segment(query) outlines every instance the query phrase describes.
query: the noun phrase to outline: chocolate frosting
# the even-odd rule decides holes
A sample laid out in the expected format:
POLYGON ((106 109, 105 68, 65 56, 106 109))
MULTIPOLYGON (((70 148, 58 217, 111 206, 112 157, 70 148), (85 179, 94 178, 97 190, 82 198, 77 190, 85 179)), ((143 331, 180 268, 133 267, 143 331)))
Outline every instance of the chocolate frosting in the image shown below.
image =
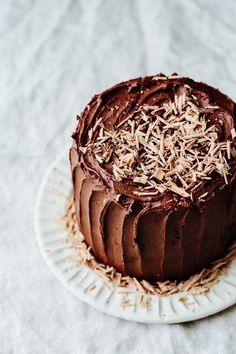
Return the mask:
MULTIPOLYGON (((174 98, 174 95, 184 92, 189 85, 200 106, 207 110, 207 117, 209 124, 213 124, 218 127, 220 141, 232 140, 230 135, 235 123, 235 104, 231 99, 217 90, 203 83, 195 82, 188 78, 171 77, 167 78, 161 75, 134 79, 119 84, 94 97, 78 118, 78 125, 73 136, 74 142, 70 152, 70 158, 72 171, 76 212, 80 228, 85 238, 86 243, 91 247, 96 257, 102 262, 113 266, 121 272, 139 278, 164 280, 169 279, 182 279, 198 271, 222 254, 235 239, 236 231, 236 222, 234 218, 236 210, 236 189, 235 182, 236 170, 235 159, 230 159, 230 173, 228 186, 220 175, 214 175, 212 179, 200 184, 193 192, 193 200, 181 196, 172 192, 166 192, 150 196, 141 196, 133 193, 137 190, 137 184, 130 178, 118 182, 112 172, 111 162, 99 164, 92 152, 82 153, 79 148, 87 144, 89 131, 97 122, 101 118, 106 129, 110 130, 115 127, 142 104, 155 105, 174 98), (204 200, 199 200, 199 195, 209 192, 204 200), (217 109, 206 108, 218 105, 217 109)), ((96 141, 96 133, 93 137, 96 141)))

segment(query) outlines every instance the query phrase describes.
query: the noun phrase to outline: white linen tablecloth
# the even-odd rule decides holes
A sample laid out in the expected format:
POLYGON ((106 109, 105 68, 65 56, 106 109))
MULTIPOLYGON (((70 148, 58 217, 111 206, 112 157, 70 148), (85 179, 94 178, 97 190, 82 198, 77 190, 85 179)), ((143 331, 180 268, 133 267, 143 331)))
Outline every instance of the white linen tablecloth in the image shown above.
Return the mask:
POLYGON ((41 180, 50 162, 68 146, 71 134, 75 126, 75 115, 81 111, 92 95, 120 81, 134 77, 163 72, 167 74, 177 72, 215 85, 236 100, 236 2, 232 0, 178 0, 122 0, 118 1, 106 0, 44 0, 40 1, 26 0, 0 0, 0 173, 1 191, 0 206, 1 210, 0 227, 1 236, 0 257, 0 353, 33 354, 111 354, 142 353, 213 354, 236 353, 236 307, 207 319, 187 324, 171 325, 146 325, 126 322, 101 313, 75 298, 57 281, 44 262, 38 249, 34 227, 34 213, 36 197, 41 180))

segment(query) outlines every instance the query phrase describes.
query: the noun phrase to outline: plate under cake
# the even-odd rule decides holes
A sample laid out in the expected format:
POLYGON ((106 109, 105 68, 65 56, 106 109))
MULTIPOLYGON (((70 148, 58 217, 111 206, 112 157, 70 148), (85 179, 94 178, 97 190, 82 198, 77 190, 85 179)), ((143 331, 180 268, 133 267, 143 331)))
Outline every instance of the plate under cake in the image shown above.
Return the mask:
POLYGON ((75 208, 80 229, 87 243, 99 261, 112 266, 121 272, 139 279, 160 280, 180 280, 198 272, 223 254, 236 239, 236 228, 235 137, 235 103, 220 91, 203 83, 175 75, 167 77, 162 74, 140 78, 121 83, 94 97, 78 118, 78 125, 73 136, 74 142, 70 152, 75 208))
POLYGON ((138 322, 151 323, 177 323, 199 319, 216 313, 236 303, 236 262, 229 262, 235 259, 235 252, 229 251, 224 258, 218 260, 208 269, 203 270, 202 274, 194 275, 186 280, 179 283, 171 282, 150 283, 144 280, 138 281, 134 278, 116 273, 117 277, 114 276, 114 268, 97 262, 95 268, 90 266, 96 264, 96 259, 89 257, 89 248, 83 243, 83 237, 81 233, 75 234, 77 227, 67 208, 72 191, 71 177, 68 158, 68 153, 64 152, 62 156, 58 157, 47 170, 38 194, 35 218, 35 223, 37 234, 37 239, 42 256, 53 273, 73 295, 100 310, 117 317, 138 322), (65 230, 65 221, 67 225, 65 230))

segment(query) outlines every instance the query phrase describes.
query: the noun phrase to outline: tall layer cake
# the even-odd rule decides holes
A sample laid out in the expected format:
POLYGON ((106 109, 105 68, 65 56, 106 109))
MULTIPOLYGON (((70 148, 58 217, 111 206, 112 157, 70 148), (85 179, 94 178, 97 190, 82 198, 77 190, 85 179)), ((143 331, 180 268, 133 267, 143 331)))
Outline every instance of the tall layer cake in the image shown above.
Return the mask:
POLYGON ((70 152, 70 157, 73 180, 75 208, 79 226, 87 244, 100 262, 113 266, 122 273, 142 279, 157 280, 172 280, 183 279, 199 271, 224 253, 236 239, 236 161, 235 103, 228 97, 217 90, 203 83, 175 75, 167 77, 161 74, 156 76, 143 77, 121 83, 93 97, 78 119, 78 125, 73 136, 74 142, 70 152))

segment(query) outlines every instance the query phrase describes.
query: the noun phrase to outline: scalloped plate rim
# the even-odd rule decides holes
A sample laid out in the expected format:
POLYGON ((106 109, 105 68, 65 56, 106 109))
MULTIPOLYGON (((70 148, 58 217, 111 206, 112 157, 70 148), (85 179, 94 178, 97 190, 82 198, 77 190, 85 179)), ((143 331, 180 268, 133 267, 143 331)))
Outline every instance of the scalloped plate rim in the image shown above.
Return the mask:
MULTIPOLYGON (((151 298, 154 303, 154 307, 149 310, 133 307, 133 309, 117 304, 118 300, 113 304, 100 296, 100 300, 82 287, 77 285, 66 278, 65 271, 62 271, 58 265, 53 264, 52 250, 45 250, 44 243, 45 234, 47 234, 43 228, 46 223, 56 228, 55 232, 50 232, 50 234, 58 234, 61 243, 66 236, 59 236, 65 233, 63 226, 56 222, 56 214, 54 219, 49 217, 46 222, 41 213, 46 211, 46 207, 45 202, 48 198, 48 188, 52 182, 51 177, 53 177, 54 170, 60 170, 64 172, 59 176, 67 185, 70 180, 70 170, 68 158, 64 153, 58 156, 51 164, 45 173, 38 192, 35 211, 35 225, 37 240, 40 250, 41 255, 52 272, 61 283, 76 297, 100 311, 122 319, 136 322, 153 324, 170 323, 181 323, 201 319, 215 314, 222 311, 236 304, 236 262, 232 264, 229 269, 228 275, 221 277, 219 283, 213 286, 209 293, 200 295, 188 295, 190 300, 195 301, 196 306, 192 307, 180 302, 179 299, 187 294, 179 293, 163 297, 156 295, 145 296, 151 298), (227 290, 224 295, 227 295, 227 299, 223 298, 220 299, 219 292, 221 296, 226 283, 228 287, 234 287, 234 295, 227 290), (215 302, 209 299, 209 296, 215 298, 215 302), (176 305, 179 309, 180 313, 176 313, 176 305), (161 310, 162 306, 166 307, 165 311, 161 310), (205 303, 199 306, 199 301, 205 303), (230 283, 234 278, 235 284, 230 283), (68 170, 65 169, 68 164, 68 170)), ((106 291, 108 285, 104 285, 101 279, 95 272, 85 265, 76 266, 71 258, 67 266, 76 270, 76 273, 85 272, 86 279, 94 280, 99 292, 106 291)), ((72 258, 66 255, 70 249, 73 254, 74 252, 70 245, 65 243, 61 250, 63 257, 72 258)), ((121 298, 119 292, 121 288, 111 285, 111 297, 121 298)), ((63 207, 62 200, 55 192, 54 195, 55 206, 63 207)), ((137 300, 137 292, 130 293, 131 299, 137 300)), ((69 197, 70 192, 67 186, 68 195, 65 196, 69 197)), ((53 180, 58 188, 57 181, 53 180)), ((49 242, 55 242, 54 239, 49 242)))

